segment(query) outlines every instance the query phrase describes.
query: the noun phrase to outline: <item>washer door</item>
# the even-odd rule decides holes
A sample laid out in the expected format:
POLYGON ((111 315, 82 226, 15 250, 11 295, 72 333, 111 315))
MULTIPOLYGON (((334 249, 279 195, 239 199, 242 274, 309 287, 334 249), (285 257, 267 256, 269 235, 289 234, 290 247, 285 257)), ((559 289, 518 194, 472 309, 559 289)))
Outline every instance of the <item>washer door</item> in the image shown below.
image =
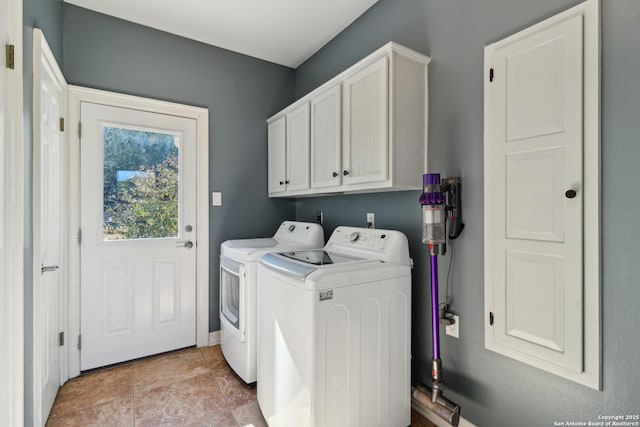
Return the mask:
POLYGON ((245 269, 244 265, 226 257, 221 257, 220 268, 220 318, 223 327, 228 328, 229 332, 242 342, 245 340, 244 321, 244 304, 245 282, 245 269))

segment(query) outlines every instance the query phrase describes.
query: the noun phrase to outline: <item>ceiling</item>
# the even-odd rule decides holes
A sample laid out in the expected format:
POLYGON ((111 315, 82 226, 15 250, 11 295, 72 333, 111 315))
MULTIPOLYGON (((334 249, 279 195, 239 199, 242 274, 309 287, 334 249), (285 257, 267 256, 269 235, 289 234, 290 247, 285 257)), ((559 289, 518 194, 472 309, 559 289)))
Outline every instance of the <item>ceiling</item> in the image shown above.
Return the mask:
POLYGON ((64 0, 68 3, 171 33, 268 61, 294 68, 300 65, 367 10, 379 0, 133 0, 64 0))

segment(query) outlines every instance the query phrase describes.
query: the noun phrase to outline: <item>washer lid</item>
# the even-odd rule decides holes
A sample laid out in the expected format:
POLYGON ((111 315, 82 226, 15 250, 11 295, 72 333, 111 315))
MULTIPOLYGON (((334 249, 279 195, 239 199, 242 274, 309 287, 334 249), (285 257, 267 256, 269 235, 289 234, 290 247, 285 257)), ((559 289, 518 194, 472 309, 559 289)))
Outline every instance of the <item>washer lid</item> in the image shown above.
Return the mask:
POLYGON ((279 254, 282 256, 309 264, 316 265, 324 265, 335 264, 357 260, 362 258, 350 256, 342 255, 335 253, 328 252, 324 250, 296 250, 298 251, 283 252, 279 254))
POLYGON ((324 235, 322 227, 319 224, 293 221, 284 221, 280 226, 273 237, 267 238, 241 239, 225 241, 221 246, 221 255, 234 258, 241 261, 257 261, 260 256, 269 252, 280 252, 307 248, 311 249, 322 248, 324 245, 324 235))
POLYGON ((257 261, 263 255, 270 252, 290 251, 292 250, 317 248, 317 246, 290 241, 285 241, 272 238, 262 238, 258 239, 253 239, 231 240, 224 242, 221 246, 221 255, 234 258, 241 261, 257 261))
POLYGON ((321 249, 317 250, 303 250, 274 253, 270 253, 263 255, 260 259, 260 263, 276 271, 298 279, 303 280, 310 274, 318 269, 351 263, 367 262, 368 260, 351 256, 344 255, 326 251, 321 249))

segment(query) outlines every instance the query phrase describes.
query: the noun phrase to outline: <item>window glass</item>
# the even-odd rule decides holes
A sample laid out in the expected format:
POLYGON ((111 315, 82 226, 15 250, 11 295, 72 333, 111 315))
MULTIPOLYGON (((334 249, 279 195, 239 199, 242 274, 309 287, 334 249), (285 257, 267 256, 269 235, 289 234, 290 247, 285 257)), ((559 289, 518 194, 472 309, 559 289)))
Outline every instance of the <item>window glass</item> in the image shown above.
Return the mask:
POLYGON ((104 126, 103 134, 104 150, 103 215, 103 240, 113 240, 178 237, 179 157, 179 138, 175 135, 165 133, 104 126))

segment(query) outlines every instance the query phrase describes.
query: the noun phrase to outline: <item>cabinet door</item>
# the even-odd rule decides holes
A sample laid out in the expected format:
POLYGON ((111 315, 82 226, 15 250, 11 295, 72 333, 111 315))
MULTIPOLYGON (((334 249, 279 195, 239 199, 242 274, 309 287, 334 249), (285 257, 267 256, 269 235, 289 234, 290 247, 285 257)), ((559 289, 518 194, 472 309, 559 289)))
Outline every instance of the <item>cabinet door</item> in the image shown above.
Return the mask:
POLYGON ((268 125, 268 190, 269 194, 284 192, 286 188, 285 184, 286 176, 286 167, 285 163, 286 157, 286 117, 284 116, 268 125))
POLYGON ((487 172, 485 212, 487 248, 485 262, 492 292, 488 292, 488 303, 492 310, 493 326, 488 327, 488 343, 493 349, 525 360, 532 355, 536 366, 559 366, 580 374, 583 370, 583 172, 582 168, 583 148, 583 17, 578 15, 524 37, 517 34, 503 42, 490 59, 496 76, 486 87, 491 100, 486 113, 491 118, 485 143, 485 168, 487 172))
POLYGON ((286 151, 286 187, 287 191, 292 191, 308 189, 310 180, 309 175, 310 132, 309 103, 306 103, 287 114, 286 129, 287 138, 286 151))
POLYGON ((311 101, 311 188, 322 188, 340 185, 342 172, 340 163, 341 157, 341 85, 336 85, 311 101))
POLYGON ((343 184, 355 184, 388 180, 388 145, 389 141, 388 124, 388 58, 384 57, 357 73, 344 80, 343 87, 344 94, 343 109, 343 184))

